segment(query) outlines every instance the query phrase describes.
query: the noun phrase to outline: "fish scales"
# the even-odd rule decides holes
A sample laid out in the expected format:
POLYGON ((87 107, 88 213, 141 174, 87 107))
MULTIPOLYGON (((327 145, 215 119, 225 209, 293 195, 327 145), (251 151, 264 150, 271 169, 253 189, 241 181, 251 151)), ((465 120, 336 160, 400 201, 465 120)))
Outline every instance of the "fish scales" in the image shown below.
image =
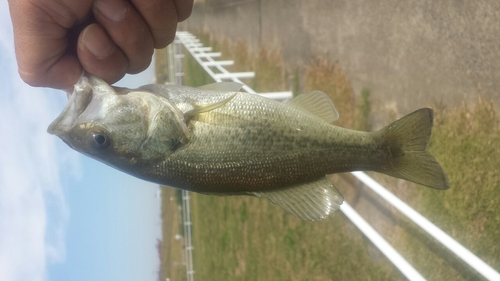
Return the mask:
POLYGON ((314 91, 282 103, 239 91, 241 86, 234 83, 218 83, 196 88, 153 84, 134 89, 112 87, 99 78, 84 73, 81 78, 62 113, 49 127, 48 132, 58 136, 73 149, 129 174, 149 181, 177 188, 209 194, 227 195, 244 194, 266 198, 291 214, 305 220, 317 220, 325 218, 339 208, 343 201, 343 197, 325 175, 349 171, 366 170, 380 172, 436 189, 449 189, 449 182, 439 163, 427 150, 433 119, 433 110, 424 108, 412 113, 376 132, 360 132, 331 125, 339 116, 332 102, 323 92, 314 91))
MULTIPOLYGON (((324 175, 363 167, 378 166, 374 161, 387 158, 374 142, 370 134, 331 126, 313 115, 307 114, 298 109, 251 94, 240 93, 223 107, 199 115, 191 120, 189 128, 193 136, 190 143, 168 158, 164 164, 156 167, 165 171, 154 171, 161 176, 156 180, 166 182, 174 186, 180 186, 193 191, 238 193, 243 189, 247 192, 286 187, 292 184, 306 182, 324 175)), ((231 95, 226 93, 210 99, 213 93, 206 93, 207 98, 199 97, 203 102, 214 103, 231 95)), ((190 93, 184 93, 188 98, 190 93)), ((197 96, 204 95, 197 92, 197 96)))

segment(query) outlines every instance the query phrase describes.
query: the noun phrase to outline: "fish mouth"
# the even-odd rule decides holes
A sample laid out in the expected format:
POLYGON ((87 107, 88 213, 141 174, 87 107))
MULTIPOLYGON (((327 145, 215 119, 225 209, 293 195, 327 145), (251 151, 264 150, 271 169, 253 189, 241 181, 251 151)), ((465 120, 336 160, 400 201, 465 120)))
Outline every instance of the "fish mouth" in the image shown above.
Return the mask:
POLYGON ((75 125, 77 120, 84 111, 86 110, 92 99, 93 94, 93 88, 89 81, 84 72, 76 84, 75 84, 73 93, 68 96, 68 102, 62 112, 49 126, 47 130, 48 133, 54 135, 61 137, 67 132, 75 125))

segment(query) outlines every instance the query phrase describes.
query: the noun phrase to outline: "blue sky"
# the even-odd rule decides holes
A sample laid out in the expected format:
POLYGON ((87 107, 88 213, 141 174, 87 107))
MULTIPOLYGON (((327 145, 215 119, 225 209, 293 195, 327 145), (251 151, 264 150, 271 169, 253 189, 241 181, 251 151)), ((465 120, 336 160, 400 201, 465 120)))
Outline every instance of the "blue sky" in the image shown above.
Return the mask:
MULTIPOLYGON (((12 29, 6 1, 0 1, 0 119, 0 145, 2 152, 0 159, 0 281, 73 280, 156 280, 159 260, 155 245, 156 239, 161 237, 160 201, 157 197, 158 186, 136 179, 76 153, 56 137, 46 133, 46 129, 52 120, 60 113, 66 102, 66 93, 57 90, 28 87, 18 76, 14 53, 12 29)), ((133 87, 153 82, 154 68, 150 68, 139 75, 125 77, 118 85, 133 87)))

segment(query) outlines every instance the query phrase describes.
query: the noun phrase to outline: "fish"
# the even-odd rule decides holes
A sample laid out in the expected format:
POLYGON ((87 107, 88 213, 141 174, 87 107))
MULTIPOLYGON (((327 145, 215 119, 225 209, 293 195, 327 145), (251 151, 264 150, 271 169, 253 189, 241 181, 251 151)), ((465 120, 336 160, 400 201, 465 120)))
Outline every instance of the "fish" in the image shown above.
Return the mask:
POLYGON ((326 176, 331 174, 355 171, 374 171, 443 191, 451 186, 443 168, 427 150, 433 124, 433 110, 429 108, 419 109, 375 132, 356 131, 333 125, 339 114, 330 98, 320 90, 302 94, 282 102, 240 91, 241 85, 237 83, 221 82, 196 88, 176 85, 151 84, 134 89, 114 87, 97 77, 84 73, 74 88, 62 113, 48 126, 48 133, 58 136, 74 150, 135 177, 165 186, 206 194, 221 195, 248 195, 267 199, 300 219, 313 221, 325 219, 340 207, 344 199, 342 195, 326 176))

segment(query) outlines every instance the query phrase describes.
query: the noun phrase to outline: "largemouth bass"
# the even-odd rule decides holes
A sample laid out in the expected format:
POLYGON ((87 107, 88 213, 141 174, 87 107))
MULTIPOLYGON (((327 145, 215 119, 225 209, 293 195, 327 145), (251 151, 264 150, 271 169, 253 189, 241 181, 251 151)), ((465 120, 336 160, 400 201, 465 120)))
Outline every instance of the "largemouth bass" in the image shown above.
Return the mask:
POLYGON ((339 116, 332 102, 324 93, 316 91, 282 102, 239 91, 241 85, 233 83, 217 83, 198 88, 154 84, 135 89, 112 87, 99 78, 84 74, 76 85, 63 112, 48 128, 49 133, 57 135, 73 149, 136 177, 163 185, 207 194, 230 195, 250 195, 267 198, 290 213, 304 220, 322 220, 340 207, 344 198, 327 178, 328 174, 362 170, 375 171, 437 189, 449 189, 449 182, 439 163, 426 150, 433 122, 433 110, 426 108, 420 109, 376 132, 360 132, 331 125, 339 116))

